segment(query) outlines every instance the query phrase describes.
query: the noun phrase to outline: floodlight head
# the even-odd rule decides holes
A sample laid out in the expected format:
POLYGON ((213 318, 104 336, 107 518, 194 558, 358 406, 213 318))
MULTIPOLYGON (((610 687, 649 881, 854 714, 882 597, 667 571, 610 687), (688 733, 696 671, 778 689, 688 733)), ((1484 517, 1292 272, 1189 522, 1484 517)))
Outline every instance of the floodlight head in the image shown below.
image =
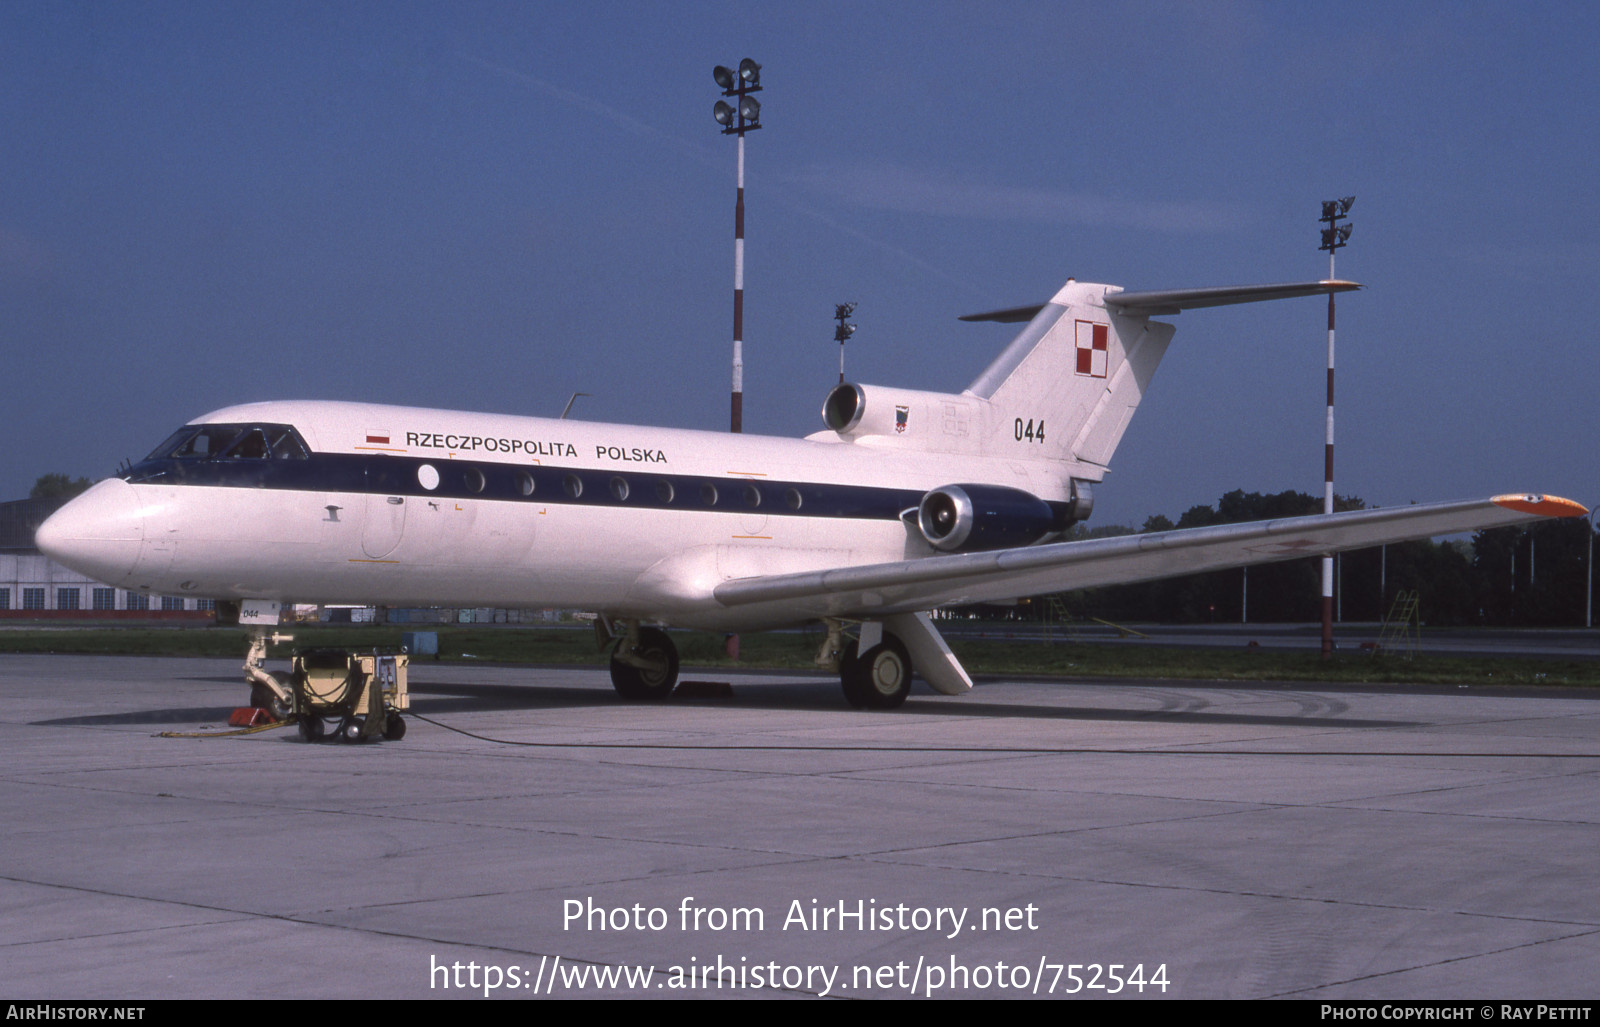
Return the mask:
POLYGON ((1341 245, 1347 242, 1353 229, 1353 225, 1348 223, 1339 227, 1338 232, 1339 241, 1341 245))
POLYGON ((729 67, 719 65, 714 68, 713 75, 717 85, 725 90, 732 90, 735 86, 735 78, 734 73, 729 67))
POLYGON ((725 101, 720 100, 715 103, 713 111, 714 117, 718 124, 728 127, 733 123, 735 111, 734 108, 725 101))
POLYGON ((844 319, 851 316, 857 304, 853 303, 836 304, 836 309, 835 318, 844 319))
POLYGON ((1339 213, 1342 215, 1348 214, 1353 204, 1355 197, 1351 196, 1342 198, 1339 201, 1340 208, 1339 213))
POLYGON ((1322 207, 1322 217, 1318 220, 1331 221, 1337 216, 1338 210, 1338 201, 1323 201, 1321 205, 1322 207))
POLYGON ((752 59, 746 57, 740 61, 738 72, 739 78, 752 87, 759 84, 761 66, 752 59))
POLYGON ((745 122, 755 122, 759 120, 760 114, 760 103, 752 97, 746 96, 740 98, 738 113, 745 122))

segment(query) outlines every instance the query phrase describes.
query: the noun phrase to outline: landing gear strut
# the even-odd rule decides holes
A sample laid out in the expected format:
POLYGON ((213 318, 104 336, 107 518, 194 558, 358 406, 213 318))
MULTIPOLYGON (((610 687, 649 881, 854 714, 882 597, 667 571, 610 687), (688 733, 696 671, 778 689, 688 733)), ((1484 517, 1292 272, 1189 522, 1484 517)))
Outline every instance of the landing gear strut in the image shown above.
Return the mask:
POLYGON ((251 633, 251 643, 244 667, 245 680, 251 687, 250 706, 267 709, 279 721, 288 720, 293 711, 293 694, 288 679, 282 674, 266 671, 263 667, 269 642, 276 643, 292 641, 293 636, 256 630, 251 633))
POLYGON ((668 697, 676 684, 679 670, 679 659, 675 644, 664 630, 651 627, 641 627, 636 620, 622 622, 623 629, 610 659, 610 673, 615 690, 624 699, 635 701, 660 701, 668 697))

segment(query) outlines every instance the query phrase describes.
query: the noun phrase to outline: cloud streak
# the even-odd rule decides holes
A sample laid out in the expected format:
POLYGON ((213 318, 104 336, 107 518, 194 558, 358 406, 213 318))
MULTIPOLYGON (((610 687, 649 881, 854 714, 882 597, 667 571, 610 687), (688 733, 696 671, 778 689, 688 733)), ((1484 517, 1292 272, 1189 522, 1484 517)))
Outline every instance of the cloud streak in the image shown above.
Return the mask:
MULTIPOLYGON (((692 144, 630 116, 593 97, 561 87, 532 75, 462 52, 462 59, 499 76, 527 87, 547 97, 607 120, 621 130, 656 143, 704 166, 725 170, 728 162, 721 154, 714 154, 703 145, 692 144)), ((961 288, 973 290, 969 282, 900 247, 867 234, 821 212, 780 189, 773 192, 777 200, 801 215, 817 221, 834 232, 851 238, 876 249, 897 260, 961 288)))
POLYGON ((1206 233, 1236 230, 1252 222, 1251 214, 1243 205, 1219 202, 1124 199, 1065 189, 1030 188, 974 182, 941 172, 922 171, 892 164, 848 166, 817 166, 790 179, 795 185, 869 209, 973 219, 1025 221, 1081 226, 1129 228, 1180 233, 1206 233))

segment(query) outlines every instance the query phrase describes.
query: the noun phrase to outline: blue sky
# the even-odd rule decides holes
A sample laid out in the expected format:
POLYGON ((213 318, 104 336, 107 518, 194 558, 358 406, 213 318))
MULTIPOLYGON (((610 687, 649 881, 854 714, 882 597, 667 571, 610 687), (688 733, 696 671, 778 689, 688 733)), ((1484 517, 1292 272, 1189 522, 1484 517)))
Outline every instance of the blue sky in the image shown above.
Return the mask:
MULTIPOLYGON (((11 3, 0 5, 0 331, 3 335, 1 498, 20 497, 43 472, 102 477, 205 410, 253 399, 332 397, 555 416, 575 390, 581 418, 725 429, 728 403, 735 145, 712 122, 712 66, 750 56, 763 63, 763 128, 747 137, 746 431, 792 435, 818 430, 821 399, 838 374, 832 305, 858 302, 848 375, 870 383, 959 392, 1015 330, 956 322, 958 314, 1044 300, 1069 276, 1139 289, 1319 279, 1318 201, 1354 193, 1354 234, 1337 271, 1368 286, 1339 304, 1337 489, 1382 505, 1536 488, 1598 503, 1595 308, 1600 15, 1583 4, 1005 3, 11 3)), ((1176 340, 1098 495, 1095 523, 1139 523, 1239 489, 1321 491, 1324 304, 1302 300, 1179 314, 1176 340)))

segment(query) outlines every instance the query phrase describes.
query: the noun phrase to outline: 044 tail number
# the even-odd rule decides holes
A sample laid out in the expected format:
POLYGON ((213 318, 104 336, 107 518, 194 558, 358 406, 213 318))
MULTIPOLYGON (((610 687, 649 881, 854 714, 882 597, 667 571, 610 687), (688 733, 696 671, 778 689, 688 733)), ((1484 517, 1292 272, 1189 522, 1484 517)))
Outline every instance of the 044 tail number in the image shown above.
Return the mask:
POLYGON ((1037 442, 1042 444, 1045 440, 1045 423, 1042 418, 1037 421, 1030 419, 1025 422, 1020 417, 1014 420, 1014 436, 1016 441, 1023 442, 1037 442))

